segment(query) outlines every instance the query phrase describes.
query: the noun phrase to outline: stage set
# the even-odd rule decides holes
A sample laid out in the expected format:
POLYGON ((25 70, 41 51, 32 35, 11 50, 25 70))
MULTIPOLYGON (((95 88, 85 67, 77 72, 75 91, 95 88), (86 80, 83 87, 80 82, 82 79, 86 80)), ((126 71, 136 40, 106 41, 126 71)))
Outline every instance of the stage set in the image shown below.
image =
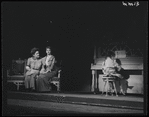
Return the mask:
MULTIPOLYGON (((111 44, 100 46, 101 47, 97 46, 97 48, 95 45, 94 54, 94 63, 91 64, 92 76, 92 86, 91 90, 92 92, 97 91, 95 90, 101 91, 103 90, 103 86, 104 84, 103 79, 102 64, 105 59, 105 56, 106 54, 109 50, 114 52, 116 56, 114 57, 120 59, 122 66, 129 76, 126 80, 125 92, 127 93, 134 94, 144 94, 144 77, 143 72, 144 74, 143 68, 144 70, 143 61, 143 49, 136 48, 134 49, 131 45, 131 49, 128 45, 121 43, 111 43, 111 44)), ((120 89, 118 85, 120 84, 115 84, 117 88, 118 93, 120 89)))
MULTIPOLYGON (((7 99, 17 99, 26 100, 43 101, 61 103, 65 103, 83 105, 87 105, 105 107, 119 108, 137 110, 142 110, 142 114, 143 113, 145 100, 144 99, 144 87, 143 66, 143 56, 141 52, 139 50, 134 53, 131 50, 128 46, 116 44, 108 44, 110 45, 105 48, 99 47, 95 47, 94 54, 94 63, 91 64, 92 78, 91 91, 87 92, 65 92, 60 90, 60 73, 53 79, 52 83, 57 87, 57 91, 49 93, 26 92, 20 90, 20 86, 24 86, 24 79, 25 67, 26 61, 22 60, 17 61, 17 63, 22 64, 23 62, 24 66, 19 68, 24 70, 23 74, 19 73, 21 74, 11 75, 8 70, 7 78, 7 82, 9 83, 13 83, 17 86, 16 91, 8 91, 7 94, 7 99), (119 95, 119 93, 117 97, 115 92, 113 96, 111 95, 107 95, 106 97, 106 92, 105 90, 103 96, 102 94, 104 82, 102 78, 104 77, 103 76, 101 69, 102 62, 104 61, 104 57, 106 53, 109 49, 110 50, 116 53, 116 58, 118 58, 121 60, 123 68, 130 73, 129 77, 127 80, 127 86, 126 91, 126 95, 119 95)), ((117 92, 119 92, 119 89, 117 89, 117 92)))

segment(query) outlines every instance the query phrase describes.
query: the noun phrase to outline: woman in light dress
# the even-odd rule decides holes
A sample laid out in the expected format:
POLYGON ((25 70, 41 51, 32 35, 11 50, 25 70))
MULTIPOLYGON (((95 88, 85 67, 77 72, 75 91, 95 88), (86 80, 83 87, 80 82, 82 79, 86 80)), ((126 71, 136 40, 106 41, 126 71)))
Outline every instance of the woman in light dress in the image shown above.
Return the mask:
POLYGON ((55 58, 52 54, 51 56, 51 49, 49 45, 47 48, 46 46, 46 53, 47 55, 43 58, 42 59, 42 68, 40 72, 40 74, 36 82, 37 86, 37 91, 40 92, 49 92, 51 91, 51 87, 50 82, 51 78, 55 76, 57 74, 58 70, 57 68, 55 71, 54 66, 55 62, 55 58))
POLYGON ((33 48, 31 51, 32 57, 28 58, 26 68, 27 71, 25 75, 25 87, 27 91, 34 91, 36 87, 35 88, 35 83, 37 76, 38 74, 39 76, 39 71, 40 73, 42 63, 40 58, 39 57, 39 49, 37 48, 33 48))

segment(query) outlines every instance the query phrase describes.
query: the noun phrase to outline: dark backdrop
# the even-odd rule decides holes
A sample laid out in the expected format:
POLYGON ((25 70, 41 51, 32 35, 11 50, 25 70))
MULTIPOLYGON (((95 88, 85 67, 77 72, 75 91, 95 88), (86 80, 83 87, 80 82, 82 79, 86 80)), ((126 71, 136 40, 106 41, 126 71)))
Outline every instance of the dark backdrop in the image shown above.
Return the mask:
POLYGON ((139 6, 124 6, 121 1, 119 2, 91 2, 86 2, 2 2, 1 6, 2 6, 1 20, 2 22, 2 64, 4 69, 9 68, 10 63, 12 59, 17 59, 19 58, 26 59, 31 56, 29 51, 34 47, 38 47, 40 50, 40 56, 42 57, 46 55, 45 51, 45 47, 49 44, 52 48, 52 53, 58 61, 62 61, 62 90, 71 91, 89 91, 91 83, 91 72, 90 67, 93 62, 94 45, 98 46, 103 43, 107 43, 115 41, 117 42, 121 41, 134 42, 138 43, 139 48, 145 47, 145 43, 147 35, 147 26, 148 22, 147 15, 147 2, 139 2, 139 6))

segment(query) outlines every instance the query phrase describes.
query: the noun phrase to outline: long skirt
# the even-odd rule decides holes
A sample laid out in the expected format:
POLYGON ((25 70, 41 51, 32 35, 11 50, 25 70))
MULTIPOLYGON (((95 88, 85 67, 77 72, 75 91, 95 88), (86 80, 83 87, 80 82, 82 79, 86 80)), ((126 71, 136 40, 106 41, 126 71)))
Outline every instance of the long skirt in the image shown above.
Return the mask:
POLYGON ((105 68, 103 72, 105 73, 103 74, 110 75, 112 74, 110 73, 115 73, 115 68, 110 67, 106 67, 108 68, 105 68))
POLYGON ((117 92, 121 93, 122 92, 127 93, 128 83, 129 82, 125 79, 119 79, 121 80, 116 80, 115 84, 116 82, 116 86, 117 92))
POLYGON ((36 81, 36 87, 37 85, 36 90, 40 92, 45 91, 51 91, 51 87, 50 82, 53 76, 54 77, 55 76, 57 72, 55 71, 51 71, 53 72, 49 72, 45 74, 40 74, 36 81))
POLYGON ((30 75, 26 75, 25 78, 25 88, 31 88, 35 90, 35 82, 38 74, 36 73, 34 73, 30 75))

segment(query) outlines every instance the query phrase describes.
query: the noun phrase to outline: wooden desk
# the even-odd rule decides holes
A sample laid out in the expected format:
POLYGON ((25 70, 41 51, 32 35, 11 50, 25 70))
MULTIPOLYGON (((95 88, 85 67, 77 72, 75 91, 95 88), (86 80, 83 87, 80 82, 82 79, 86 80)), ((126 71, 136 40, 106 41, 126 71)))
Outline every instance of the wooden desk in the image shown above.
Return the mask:
MULTIPOLYGON (((137 70, 142 72, 142 74, 138 75, 131 75, 130 73, 130 78, 128 80, 129 85, 131 85, 135 87, 132 90, 128 89, 128 93, 134 93, 143 94, 143 58, 141 57, 128 57, 126 58, 120 58, 122 65, 122 67, 126 70, 130 71, 137 70)), ((103 74, 98 74, 97 71, 101 71, 102 69, 102 63, 104 60, 104 58, 98 58, 95 60, 95 64, 91 64, 92 76, 92 82, 91 91, 94 92, 96 88, 97 89, 100 91, 103 91, 101 90, 102 84, 103 82, 101 78, 103 74)))

